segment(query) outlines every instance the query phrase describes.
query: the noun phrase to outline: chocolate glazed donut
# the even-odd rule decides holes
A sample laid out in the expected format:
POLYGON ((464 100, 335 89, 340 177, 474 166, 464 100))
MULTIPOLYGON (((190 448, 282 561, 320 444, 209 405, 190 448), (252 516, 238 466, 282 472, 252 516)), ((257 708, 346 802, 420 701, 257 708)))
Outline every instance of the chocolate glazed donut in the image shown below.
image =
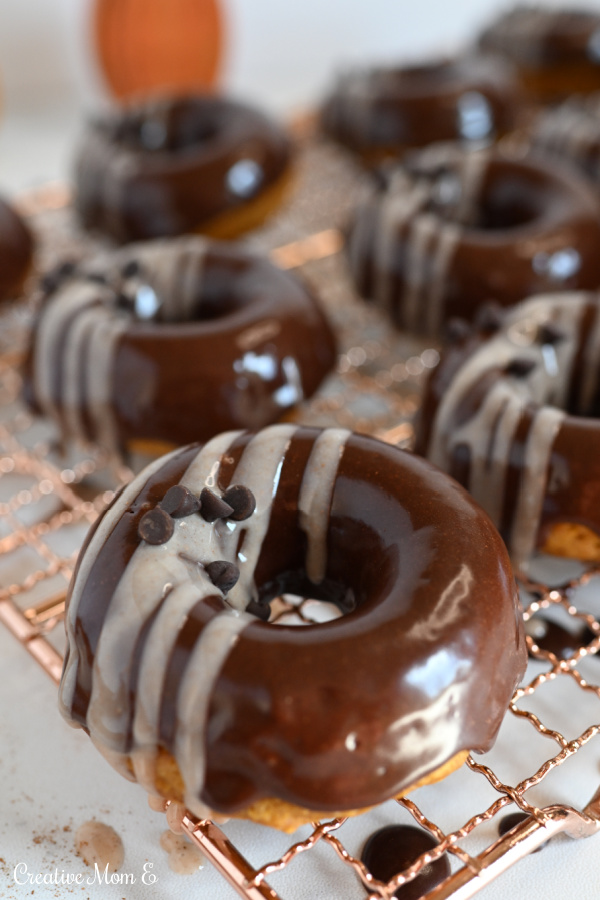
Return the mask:
POLYGON ((600 298, 598 294, 578 293, 533 298, 501 316, 488 311, 482 331, 465 335, 449 348, 428 384, 417 441, 417 450, 460 481, 486 510, 502 534, 517 565, 525 565, 534 549, 585 559, 600 559, 600 432, 597 418, 600 412, 600 298))
POLYGON ((310 293, 294 278, 264 259, 236 246, 190 237, 131 246, 77 265, 65 265, 47 280, 48 292, 40 309, 25 367, 25 395, 32 409, 56 420, 66 438, 95 442, 116 454, 138 442, 157 441, 171 446, 209 437, 230 427, 259 427, 280 418, 283 413, 314 392, 335 360, 335 344, 329 325, 310 293))
POLYGON ((413 67, 367 69, 342 75, 322 111, 321 124, 325 133, 362 157, 366 163, 373 164, 387 157, 397 157, 405 151, 440 141, 488 142, 513 129, 518 108, 518 86, 511 65, 495 57, 472 56, 459 59, 438 61, 413 67))
POLYGON ((594 10, 546 9, 539 7, 517 6, 503 15, 483 32, 479 40, 480 50, 501 55, 516 65, 522 86, 534 98, 542 102, 551 102, 575 94, 583 94, 600 89, 600 15, 594 10))
POLYGON ((33 239, 29 229, 23 220, 9 204, 0 198, 0 301, 15 297, 21 292, 25 280, 31 268, 33 253, 33 239))
POLYGON ((289 181, 291 153, 290 143, 283 130, 262 113, 248 106, 218 97, 200 96, 150 98, 89 124, 77 154, 75 169, 75 207, 84 227, 102 232, 120 243, 199 231, 216 238, 230 238, 260 224, 281 202, 289 181))
POLYGON ((252 818, 290 830, 322 811, 347 811, 381 802, 458 765, 470 749, 485 750, 491 745, 525 664, 525 647, 514 582, 502 542, 484 514, 460 487, 421 459, 378 441, 341 430, 275 425, 257 433, 227 433, 157 461, 125 489, 99 521, 81 553, 70 591, 67 616, 68 652, 60 691, 61 711, 71 723, 83 727, 113 765, 151 792, 184 801, 190 810, 205 817, 211 809, 252 818), (262 622, 270 599, 285 591, 334 602, 345 615, 324 624, 295 627, 262 622))
POLYGON ((479 151, 467 154, 450 145, 440 145, 415 154, 404 168, 392 169, 383 188, 374 185, 356 212, 349 236, 347 250, 353 277, 360 295, 385 307, 397 326, 419 334, 437 335, 452 316, 472 320, 481 304, 491 299, 507 307, 536 292, 596 288, 600 283, 600 208, 585 182, 570 170, 540 158, 512 159, 493 151, 479 151))

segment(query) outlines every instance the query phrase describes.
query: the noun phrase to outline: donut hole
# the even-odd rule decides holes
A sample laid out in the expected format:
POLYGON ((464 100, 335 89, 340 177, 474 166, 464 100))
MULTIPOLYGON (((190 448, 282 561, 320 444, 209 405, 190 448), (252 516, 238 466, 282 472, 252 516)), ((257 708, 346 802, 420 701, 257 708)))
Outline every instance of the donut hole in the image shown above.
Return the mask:
POLYGON ((525 226, 537 220, 542 213, 544 201, 540 193, 521 177, 516 175, 499 179, 496 183, 490 184, 482 197, 479 205, 477 218, 474 224, 477 229, 485 231, 491 231, 508 230, 525 226))
POLYGON ((326 578, 320 585, 313 585, 304 573, 290 572, 281 575, 259 590, 259 601, 255 604, 251 604, 247 611, 274 625, 295 625, 300 626, 322 624, 344 616, 355 610, 357 605, 353 590, 326 578))
POLYGON ((242 260, 236 261, 229 259, 220 261, 215 258, 205 273, 198 301, 194 306, 193 321, 206 321, 219 319, 234 314, 248 305, 250 295, 241 290, 235 290, 235 274, 243 275, 249 264, 242 260))
POLYGON ((275 598, 269 603, 270 611, 269 624, 276 625, 301 626, 320 624, 334 620, 344 615, 339 606, 328 601, 288 593, 275 598))

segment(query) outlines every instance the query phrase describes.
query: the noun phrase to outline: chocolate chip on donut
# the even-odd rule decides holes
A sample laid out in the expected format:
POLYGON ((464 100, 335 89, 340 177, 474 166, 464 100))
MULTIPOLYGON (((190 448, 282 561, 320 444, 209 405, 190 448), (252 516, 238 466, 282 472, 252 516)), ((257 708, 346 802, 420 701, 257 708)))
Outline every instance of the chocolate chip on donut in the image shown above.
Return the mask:
POLYGON ((173 522, 169 514, 159 506, 145 513, 139 523, 138 530, 139 535, 143 540, 149 544, 158 545, 166 543, 172 537, 174 530, 173 522))
POLYGON ((234 508, 222 498, 220 497, 207 487, 204 487, 200 495, 201 509, 202 518, 206 521, 211 523, 219 519, 225 519, 230 517, 234 512, 234 508))
POLYGON ((189 489, 182 485, 174 485, 168 490, 160 504, 161 508, 173 518, 183 518, 198 512, 201 507, 201 503, 200 499, 194 496, 189 489))
POLYGON ((223 501, 231 507, 233 511, 229 514, 229 518, 235 521, 241 521, 250 517, 256 509, 256 501, 254 495, 246 486, 237 484, 229 487, 223 496, 223 501))

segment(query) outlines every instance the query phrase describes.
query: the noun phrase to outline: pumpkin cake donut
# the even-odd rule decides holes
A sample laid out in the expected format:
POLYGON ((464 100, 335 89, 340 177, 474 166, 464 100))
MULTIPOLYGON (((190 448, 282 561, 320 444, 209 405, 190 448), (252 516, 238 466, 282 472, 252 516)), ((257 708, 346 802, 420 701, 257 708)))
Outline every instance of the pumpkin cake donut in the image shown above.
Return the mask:
POLYGON ((283 129, 261 112, 238 102, 210 95, 162 96, 144 99, 89 123, 76 156, 74 179, 74 207, 85 229, 101 232, 119 243, 163 237, 198 231, 216 238, 229 239, 260 225, 281 203, 291 182, 291 144, 283 129))
POLYGON ((516 566, 525 566, 535 550, 585 560, 600 561, 600 432, 597 418, 600 410, 600 296, 596 293, 578 293, 534 297, 503 313, 493 308, 482 311, 479 329, 455 329, 456 340, 447 350, 427 386, 417 438, 417 450, 462 483, 489 514, 503 536, 516 566))
POLYGON ((517 80, 511 65, 500 59, 489 56, 468 56, 459 58, 428 62, 418 65, 393 68, 377 68, 351 71, 340 76, 321 113, 321 126, 324 133, 360 156, 367 165, 374 165, 385 159, 401 157, 406 151, 442 141, 454 141, 480 146, 491 142, 514 128, 519 105, 517 80))
POLYGON ((440 335, 449 319, 456 317, 472 320, 481 304, 492 299, 507 307, 536 292, 595 288, 600 285, 600 207, 583 178, 568 168, 536 156, 512 159, 493 149, 467 153, 454 145, 434 145, 407 159, 404 166, 390 168, 381 181, 366 188, 349 229, 346 254, 359 296, 383 306, 398 327, 417 334, 440 335))
POLYGON ((151 794, 182 802, 196 816, 237 815, 290 831, 315 818, 359 811, 450 773, 471 750, 486 750, 493 742, 527 658, 515 584, 504 546, 488 519, 462 488, 422 459, 381 442, 340 429, 315 429, 280 423, 258 432, 229 432, 157 460, 124 489, 96 523, 82 550, 69 591, 66 621, 68 648, 60 690, 60 709, 70 724, 84 728, 108 762, 151 794), (331 621, 299 627, 268 622, 270 600, 286 592, 335 603, 342 615, 331 621))
POLYGON ((574 94, 585 94, 600 89, 600 15, 596 9, 545 8, 535 5, 517 5, 502 15, 482 32, 478 43, 481 51, 497 54, 513 63, 516 67, 523 89, 531 98, 544 103, 550 103, 574 94))
POLYGON ((45 294, 34 325, 24 372, 24 393, 31 410, 55 420, 64 439, 96 444, 118 457, 132 451, 158 453, 193 440, 205 440, 226 428, 260 427, 278 419, 316 389, 335 362, 335 343, 329 324, 311 293, 295 277, 242 247, 197 236, 144 243, 109 252, 80 263, 62 265, 44 281, 45 294))

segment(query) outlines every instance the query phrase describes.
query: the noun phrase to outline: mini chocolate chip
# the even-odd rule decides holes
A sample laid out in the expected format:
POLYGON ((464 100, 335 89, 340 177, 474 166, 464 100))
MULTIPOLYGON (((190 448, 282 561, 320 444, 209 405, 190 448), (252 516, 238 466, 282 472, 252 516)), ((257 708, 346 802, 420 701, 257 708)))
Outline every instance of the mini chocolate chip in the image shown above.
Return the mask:
POLYGON ((137 259, 131 259, 125 264, 121 270, 121 274, 123 278, 130 278, 134 277, 139 274, 141 268, 140 263, 137 259))
POLYGON ((201 515, 207 522, 211 523, 219 519, 228 518, 234 510, 231 506, 208 488, 204 487, 200 495, 201 511, 201 515))
POLYGON ((176 519, 186 517, 198 512, 201 506, 200 501, 186 486, 177 484, 169 488, 159 506, 172 517, 176 519))
POLYGON ((166 543, 171 537, 174 531, 174 525, 173 520, 169 514, 159 507, 155 507, 144 514, 139 523, 138 528, 138 533, 141 538, 149 544, 158 545, 166 543))
POLYGON ((134 300, 121 292, 116 295, 116 304, 118 308, 123 309, 129 312, 133 311, 134 305, 134 300))
POLYGON ((253 599, 248 604, 245 611, 264 621, 268 621, 270 614, 270 605, 253 599))
POLYGON ((61 279, 69 277, 74 274, 77 267, 77 263, 72 260, 67 260, 58 265, 57 274, 61 279))
POLYGON ((47 273, 41 277, 40 282, 40 287, 43 292, 48 295, 52 294, 56 290, 59 285, 60 281, 55 275, 51 273, 47 273))
POLYGON ((90 272, 85 275, 87 281, 104 285, 108 283, 106 275, 102 273, 98 272, 90 272))
POLYGON ((236 565, 227 561, 219 560, 208 564, 205 568, 208 575, 213 584, 225 594, 237 583, 240 573, 236 565))
MULTIPOLYGON (((498 832, 501 837, 505 835, 517 825, 530 818, 528 814, 524 812, 514 812, 503 817, 498 824, 498 832)), ((545 842, 539 846, 532 852, 538 852, 544 848, 547 842, 545 842)))
POLYGON ((538 331, 537 338, 538 342, 542 344, 547 344, 554 345, 561 342, 566 339, 565 332, 552 322, 548 322, 541 325, 538 331))
MULTIPOLYGON (((422 854, 435 848, 438 842, 428 833, 422 829, 407 825, 391 825, 382 828, 372 834, 363 848, 361 859, 376 879, 386 882, 412 864, 422 854)), ((417 900, 450 875, 450 866, 447 853, 426 865, 414 879, 398 888, 393 896, 403 900, 417 900)))
POLYGON ((465 319, 454 317, 449 319, 445 327, 445 338, 448 343, 453 344, 461 343, 471 336, 472 332, 472 329, 469 323, 465 319))
POLYGON ((519 378, 523 378, 530 374, 537 364, 535 360, 524 357, 518 357, 514 359, 507 365, 505 370, 508 375, 512 375, 519 378))
POLYGON ((40 284, 43 291, 48 294, 53 293, 59 286, 61 282, 73 274, 76 268, 76 263, 68 260, 59 264, 41 277, 40 284))
POLYGON ((241 521, 250 517, 256 509, 256 501, 252 492, 246 486, 239 484, 228 487, 223 496, 223 501, 232 507, 233 513, 229 515, 230 520, 241 521))
POLYGON ((503 319, 503 311, 501 306, 495 301, 488 301, 480 306, 474 318, 474 322, 477 328, 483 332, 492 333, 497 331, 502 327, 503 319))

